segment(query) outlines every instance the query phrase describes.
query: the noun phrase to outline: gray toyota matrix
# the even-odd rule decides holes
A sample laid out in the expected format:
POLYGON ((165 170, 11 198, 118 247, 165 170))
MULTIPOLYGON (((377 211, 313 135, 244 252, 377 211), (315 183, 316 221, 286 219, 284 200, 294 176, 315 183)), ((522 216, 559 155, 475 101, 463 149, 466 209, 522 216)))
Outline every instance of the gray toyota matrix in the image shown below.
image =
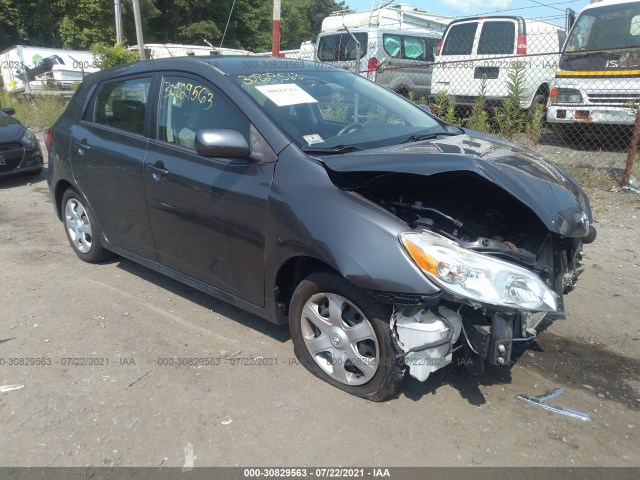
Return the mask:
POLYGON ((510 365, 513 343, 534 339, 541 320, 564 317, 563 295, 573 289, 580 271, 583 245, 595 239, 591 210, 584 190, 567 171, 530 151, 496 138, 446 124, 409 101, 359 76, 323 65, 286 59, 189 57, 150 61, 109 69, 87 76, 47 138, 49 156, 49 184, 57 214, 76 254, 84 261, 97 263, 116 253, 275 323, 288 323, 296 355, 313 374, 346 392, 379 402, 395 395, 406 372, 421 381, 459 355, 477 364, 510 365))

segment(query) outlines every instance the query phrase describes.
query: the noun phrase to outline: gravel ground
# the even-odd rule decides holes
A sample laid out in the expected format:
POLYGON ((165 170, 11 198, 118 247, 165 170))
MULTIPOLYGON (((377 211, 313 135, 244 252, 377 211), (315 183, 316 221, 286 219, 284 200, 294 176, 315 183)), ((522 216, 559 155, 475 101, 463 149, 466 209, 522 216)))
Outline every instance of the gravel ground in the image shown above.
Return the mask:
MULTIPOLYGON (((378 404, 351 397, 314 378, 296 363, 287 327, 275 326, 121 258, 99 265, 84 264, 73 253, 50 203, 44 172, 41 176, 0 179, 0 357, 0 385, 23 385, 19 389, 0 394, 0 466, 182 466, 192 461, 195 466, 473 466, 640 466, 640 328, 639 196, 596 187, 590 190, 596 212, 597 242, 586 247, 586 268, 575 291, 566 298, 568 319, 550 324, 509 369, 490 369, 478 378, 452 366, 435 373, 424 384, 408 378, 396 400, 378 404), (566 390, 554 403, 590 413, 594 421, 586 422, 554 414, 514 399, 517 393, 539 394, 558 386, 566 390), (212 358, 218 365, 181 367, 162 365, 164 358, 212 358), (15 358, 43 359, 44 365, 8 365, 15 358), (68 357, 89 358, 98 365, 69 365, 68 357)), ((542 152, 568 165, 584 161, 597 170, 603 154, 567 151, 551 146, 541 146, 542 152)), ((615 163, 625 155, 612 152, 615 163)))

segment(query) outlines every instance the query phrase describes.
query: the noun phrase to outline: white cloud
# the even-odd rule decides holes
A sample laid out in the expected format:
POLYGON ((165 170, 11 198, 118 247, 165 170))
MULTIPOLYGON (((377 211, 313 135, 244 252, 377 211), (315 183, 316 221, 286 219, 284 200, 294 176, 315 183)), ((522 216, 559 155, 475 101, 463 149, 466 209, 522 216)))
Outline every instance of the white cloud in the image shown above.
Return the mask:
POLYGON ((448 0, 444 3, 446 4, 456 11, 466 15, 484 13, 491 13, 498 10, 502 10, 510 8, 512 4, 512 0, 448 0))

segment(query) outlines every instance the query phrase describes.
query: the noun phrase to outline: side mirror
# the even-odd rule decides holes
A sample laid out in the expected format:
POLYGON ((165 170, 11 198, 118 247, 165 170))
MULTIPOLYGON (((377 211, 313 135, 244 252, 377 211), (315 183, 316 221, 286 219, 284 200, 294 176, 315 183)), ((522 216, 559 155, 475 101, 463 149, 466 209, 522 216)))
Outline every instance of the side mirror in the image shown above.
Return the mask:
POLYGON ((8 115, 14 115, 15 113, 15 109, 13 108, 2 108, 3 112, 8 115))
POLYGON ((197 153, 202 156, 209 157, 234 158, 249 157, 251 151, 246 139, 241 133, 235 130, 227 129, 204 129, 197 131, 195 139, 195 148, 197 153))

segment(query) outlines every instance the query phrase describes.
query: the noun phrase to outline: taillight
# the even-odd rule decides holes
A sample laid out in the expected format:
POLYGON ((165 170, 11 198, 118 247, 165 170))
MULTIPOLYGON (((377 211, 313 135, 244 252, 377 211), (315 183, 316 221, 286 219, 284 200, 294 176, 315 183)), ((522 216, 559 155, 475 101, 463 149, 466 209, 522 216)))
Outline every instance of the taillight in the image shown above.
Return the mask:
POLYGON ((46 132, 45 143, 48 151, 49 149, 51 144, 52 134, 52 129, 50 128, 48 128, 46 132))
POLYGON ((440 55, 443 44, 443 39, 440 39, 437 45, 436 56, 438 56, 440 55))
POLYGON ((522 34, 519 34, 517 38, 517 46, 516 53, 522 55, 526 55, 527 51, 527 46, 526 35, 522 34))
POLYGON ((378 66, 378 59, 375 57, 371 57, 368 62, 368 68, 367 66, 368 72, 375 72, 378 66))

